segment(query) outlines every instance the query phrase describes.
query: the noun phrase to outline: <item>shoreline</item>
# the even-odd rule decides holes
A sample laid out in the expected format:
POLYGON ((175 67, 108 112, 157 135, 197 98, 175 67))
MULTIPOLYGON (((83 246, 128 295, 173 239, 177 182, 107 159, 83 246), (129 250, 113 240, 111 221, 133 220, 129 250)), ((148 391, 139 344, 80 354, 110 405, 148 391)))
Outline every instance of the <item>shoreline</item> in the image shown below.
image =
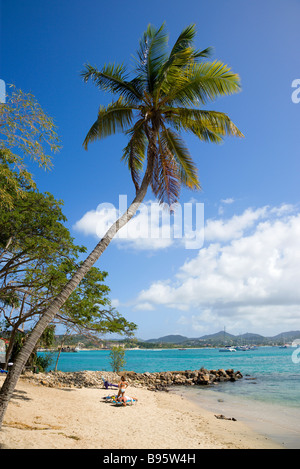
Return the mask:
MULTIPOLYGON (((213 413, 203 408, 186 398, 172 393, 150 391, 143 387, 129 387, 128 395, 139 399, 134 405, 121 408, 107 402, 102 398, 115 391, 108 391, 100 386, 76 388, 72 387, 44 387, 36 381, 30 381, 20 378, 12 399, 9 404, 0 436, 0 449, 110 449, 114 450, 129 449, 279 449, 283 447, 254 431, 241 421, 218 420, 213 413), (123 431, 119 430, 121 421, 123 431)), ((4 382, 4 377, 0 378, 0 385, 4 382)))
POLYGON ((275 403, 266 402, 249 397, 235 394, 229 394, 212 388, 208 389, 183 389, 178 387, 171 392, 173 392, 184 397, 207 411, 225 415, 228 417, 234 417, 238 420, 244 423, 254 431, 265 436, 281 446, 285 449, 300 449, 300 409, 293 407, 285 406, 275 403))

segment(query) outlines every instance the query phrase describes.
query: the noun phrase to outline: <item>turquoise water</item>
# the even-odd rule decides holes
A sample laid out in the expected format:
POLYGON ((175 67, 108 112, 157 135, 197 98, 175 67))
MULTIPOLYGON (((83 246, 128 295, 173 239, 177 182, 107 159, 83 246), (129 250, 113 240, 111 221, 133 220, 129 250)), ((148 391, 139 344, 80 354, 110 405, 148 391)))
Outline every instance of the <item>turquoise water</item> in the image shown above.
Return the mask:
MULTIPOLYGON (((257 432, 275 441, 286 448, 295 449, 300 449, 300 363, 295 363, 292 358, 294 353, 300 350, 292 348, 282 349, 274 347, 260 347, 255 350, 226 353, 220 353, 218 349, 192 349, 180 350, 176 349, 162 350, 129 350, 125 352, 126 364, 126 370, 138 372, 147 372, 186 370, 195 370, 203 367, 207 369, 231 368, 242 373, 244 377, 236 382, 219 383, 215 386, 191 386, 174 389, 174 392, 178 392, 201 406, 214 413, 223 414, 244 421, 257 432)), ((77 353, 62 353, 59 360, 58 369, 67 372, 87 370, 100 371, 111 371, 109 357, 110 351, 81 351, 77 353)), ((56 356, 53 356, 53 368, 56 356)))
MULTIPOLYGON (((147 372, 186 370, 195 370, 203 367, 209 369, 230 368, 241 371, 244 378, 234 383, 221 383, 212 389, 220 392, 238 396, 245 396, 259 401, 278 404, 282 406, 296 407, 300 409, 300 363, 293 363, 292 354, 295 350, 294 348, 281 349, 276 347, 260 347, 255 350, 245 351, 239 351, 232 353, 220 353, 218 349, 192 349, 180 350, 176 349, 160 350, 129 350, 125 352, 126 366, 127 370, 138 372, 147 372)), ((62 371, 101 370, 111 371, 109 360, 109 351, 81 351, 77 353, 62 353, 59 360, 58 369, 62 371)))

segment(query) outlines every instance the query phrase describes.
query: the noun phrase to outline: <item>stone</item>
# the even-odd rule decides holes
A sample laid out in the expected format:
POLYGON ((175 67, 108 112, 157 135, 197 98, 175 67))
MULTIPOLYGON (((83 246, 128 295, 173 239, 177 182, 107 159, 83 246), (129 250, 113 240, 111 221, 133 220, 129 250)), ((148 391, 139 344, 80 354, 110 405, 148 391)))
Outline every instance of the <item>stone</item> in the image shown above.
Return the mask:
POLYGON ((118 383, 123 373, 132 387, 145 387, 154 391, 161 390, 165 391, 169 387, 174 386, 215 385, 219 382, 231 381, 233 382, 243 377, 241 373, 233 370, 209 370, 202 368, 198 370, 171 371, 156 373, 144 372, 146 373, 126 372, 118 373, 102 371, 59 372, 40 373, 36 375, 30 372, 26 372, 21 378, 31 380, 39 384, 50 387, 71 388, 82 388, 86 387, 103 388, 102 376, 111 383, 118 383))

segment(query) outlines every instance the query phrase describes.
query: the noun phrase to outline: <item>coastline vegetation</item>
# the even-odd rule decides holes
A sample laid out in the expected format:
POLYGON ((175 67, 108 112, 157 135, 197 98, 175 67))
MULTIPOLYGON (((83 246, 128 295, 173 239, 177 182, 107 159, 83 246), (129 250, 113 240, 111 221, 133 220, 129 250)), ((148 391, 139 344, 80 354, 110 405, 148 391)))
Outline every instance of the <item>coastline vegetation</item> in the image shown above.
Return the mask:
MULTIPOLYGON (((222 347, 225 345, 236 346, 241 345, 272 346, 280 346, 285 344, 286 342, 291 343, 295 340, 300 338, 300 331, 293 331, 281 333, 272 337, 267 337, 257 334, 247 334, 236 336, 226 333, 224 342, 224 333, 221 331, 217 333, 202 337, 190 339, 183 336, 174 336, 170 335, 158 339, 146 340, 138 339, 134 337, 116 340, 106 339, 93 336, 74 334, 68 336, 63 344, 73 349, 79 345, 81 349, 92 350, 110 350, 114 347, 121 347, 124 349, 176 349, 181 348, 185 349, 192 348, 222 347)), ((63 335, 55 335, 50 348, 53 350, 58 348, 63 335)))

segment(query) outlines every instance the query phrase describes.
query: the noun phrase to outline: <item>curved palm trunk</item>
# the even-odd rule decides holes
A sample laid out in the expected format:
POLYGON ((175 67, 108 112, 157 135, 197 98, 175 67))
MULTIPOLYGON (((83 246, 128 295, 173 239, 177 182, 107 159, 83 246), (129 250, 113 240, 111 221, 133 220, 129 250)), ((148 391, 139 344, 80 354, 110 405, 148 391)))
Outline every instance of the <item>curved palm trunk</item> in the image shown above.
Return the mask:
POLYGON ((151 170, 149 158, 148 164, 141 186, 132 203, 127 210, 110 228, 105 235, 86 259, 70 281, 66 285, 42 316, 32 331, 17 357, 12 368, 7 375, 7 377, 0 391, 0 430, 2 425, 4 416, 9 402, 11 398, 18 380, 31 353, 36 345, 44 330, 53 319, 59 310, 84 277, 108 246, 115 235, 135 214, 139 206, 146 195, 149 183, 151 170))

